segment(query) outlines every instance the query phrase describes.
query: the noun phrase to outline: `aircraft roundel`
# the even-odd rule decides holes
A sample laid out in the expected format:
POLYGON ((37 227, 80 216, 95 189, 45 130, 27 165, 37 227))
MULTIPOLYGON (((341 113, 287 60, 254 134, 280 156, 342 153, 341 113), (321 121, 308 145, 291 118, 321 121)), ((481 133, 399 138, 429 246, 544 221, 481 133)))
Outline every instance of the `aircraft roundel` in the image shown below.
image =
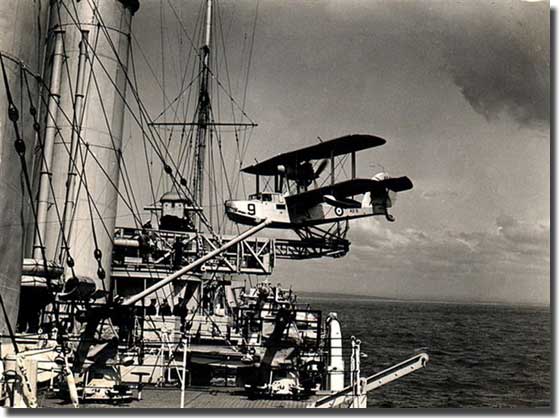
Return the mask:
POLYGON ((335 214, 338 216, 342 216, 344 211, 343 208, 337 207, 335 209, 335 214))

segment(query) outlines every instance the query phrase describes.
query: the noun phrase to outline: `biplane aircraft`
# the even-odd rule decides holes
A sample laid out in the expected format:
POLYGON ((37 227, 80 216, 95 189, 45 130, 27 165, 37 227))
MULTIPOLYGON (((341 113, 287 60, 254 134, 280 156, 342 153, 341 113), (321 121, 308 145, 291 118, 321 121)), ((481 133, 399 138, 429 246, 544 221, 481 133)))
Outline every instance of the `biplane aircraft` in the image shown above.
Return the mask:
POLYGON ((249 196, 248 200, 225 201, 226 215, 235 222, 250 225, 256 224, 265 219, 273 220, 269 227, 280 228, 298 229, 376 215, 384 215, 391 223, 395 218, 387 211, 395 203, 396 193, 411 189, 413 185, 408 177, 390 177, 385 173, 379 173, 370 178, 356 178, 356 152, 382 145, 387 141, 379 137, 368 135, 348 135, 294 151, 281 154, 262 162, 242 169, 241 171, 256 176, 256 193, 249 196), (351 179, 336 182, 336 169, 343 163, 336 164, 336 157, 349 155, 351 163, 351 179), (260 177, 267 177, 274 182, 273 191, 260 191, 260 177), (325 179, 326 185, 317 185, 317 181, 328 166, 331 174, 325 179), (362 194, 362 199, 355 199, 362 194), (316 186, 310 189, 311 183, 316 186))

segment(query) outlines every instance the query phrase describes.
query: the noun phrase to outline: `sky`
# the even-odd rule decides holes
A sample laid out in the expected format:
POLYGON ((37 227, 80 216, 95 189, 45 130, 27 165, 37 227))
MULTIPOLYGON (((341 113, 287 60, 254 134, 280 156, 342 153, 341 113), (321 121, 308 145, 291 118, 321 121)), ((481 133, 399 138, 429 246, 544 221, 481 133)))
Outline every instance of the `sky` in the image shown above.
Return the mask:
MULTIPOLYGON (((244 111, 260 125, 253 131, 244 161, 248 163, 324 140, 354 133, 375 134, 388 140, 384 146, 358 154, 358 175, 368 177, 383 169, 396 176, 408 175, 414 183, 414 190, 400 194, 392 212, 397 222, 389 223, 382 217, 352 221, 348 237, 352 243, 350 253, 343 258, 300 261, 279 260, 271 280, 304 291, 338 292, 392 298, 478 302, 549 303, 550 265, 550 108, 549 7, 547 2, 499 1, 387 1, 353 0, 257 1, 240 1, 219 1, 218 39, 225 41, 229 79, 222 56, 216 74, 223 86, 229 86, 237 104, 243 104, 246 71, 250 56, 250 66, 244 111), (253 26, 256 31, 251 55, 250 48, 253 26)), ((144 0, 133 21, 133 53, 143 101, 151 115, 157 116, 179 90, 191 47, 187 34, 193 34, 201 4, 176 0, 144 0)), ((141 201, 150 204, 150 195, 146 193, 144 157, 137 143, 138 132, 129 116, 125 129, 125 152, 128 168, 141 201)), ((229 165, 240 164, 229 141, 223 140, 229 165)), ((252 192, 250 178, 245 178, 245 192, 252 192)), ((234 197, 244 198, 241 186, 234 197)), ((173 120, 169 111, 161 120, 173 120)))

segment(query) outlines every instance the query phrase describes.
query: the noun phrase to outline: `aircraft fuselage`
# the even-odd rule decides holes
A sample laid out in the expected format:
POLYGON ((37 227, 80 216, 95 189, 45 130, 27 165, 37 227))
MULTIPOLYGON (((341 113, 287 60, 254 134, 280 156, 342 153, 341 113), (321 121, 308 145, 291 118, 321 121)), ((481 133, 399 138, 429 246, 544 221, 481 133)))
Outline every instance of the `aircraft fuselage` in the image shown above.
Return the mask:
POLYGON ((293 208, 289 209, 284 197, 278 193, 264 193, 250 196, 249 200, 227 201, 225 205, 226 214, 233 222, 249 225, 255 225, 266 219, 272 220, 272 224, 268 227, 290 229, 336 222, 376 215, 386 215, 386 207, 391 207, 391 202, 388 198, 384 201, 374 202, 362 207, 347 208, 337 207, 325 202, 315 205, 310 208, 299 211, 293 208))

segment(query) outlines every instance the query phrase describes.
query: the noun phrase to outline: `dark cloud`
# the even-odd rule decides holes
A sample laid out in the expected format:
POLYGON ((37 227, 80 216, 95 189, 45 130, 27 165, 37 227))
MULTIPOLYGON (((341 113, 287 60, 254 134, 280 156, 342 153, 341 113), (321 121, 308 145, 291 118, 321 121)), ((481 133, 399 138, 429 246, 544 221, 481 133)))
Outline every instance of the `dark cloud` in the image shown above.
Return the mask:
POLYGON ((548 3, 539 4, 518 2, 510 5, 509 9, 504 7, 502 15, 498 18, 489 10, 489 14, 479 13, 476 20, 460 19, 454 22, 455 30, 449 30, 444 42, 445 48, 444 55, 447 69, 464 96, 476 111, 489 119, 497 118, 501 112, 507 112, 521 124, 530 124, 548 122, 550 116, 549 97, 550 86, 549 77, 550 70, 549 49, 549 26, 548 3))
MULTIPOLYGON (((379 36, 389 44, 409 47, 405 52, 410 55, 423 54, 426 61, 430 61, 436 52, 442 55, 443 66, 474 110, 489 120, 496 118, 505 111, 521 124, 534 124, 549 121, 550 62, 549 53, 549 3, 544 1, 538 3, 515 0, 502 0, 498 2, 483 0, 457 1, 393 1, 381 4, 356 0, 346 2, 331 0, 330 5, 331 13, 338 21, 349 22, 371 21, 379 36)), ((418 66, 410 66, 410 74, 423 70, 418 66)))

